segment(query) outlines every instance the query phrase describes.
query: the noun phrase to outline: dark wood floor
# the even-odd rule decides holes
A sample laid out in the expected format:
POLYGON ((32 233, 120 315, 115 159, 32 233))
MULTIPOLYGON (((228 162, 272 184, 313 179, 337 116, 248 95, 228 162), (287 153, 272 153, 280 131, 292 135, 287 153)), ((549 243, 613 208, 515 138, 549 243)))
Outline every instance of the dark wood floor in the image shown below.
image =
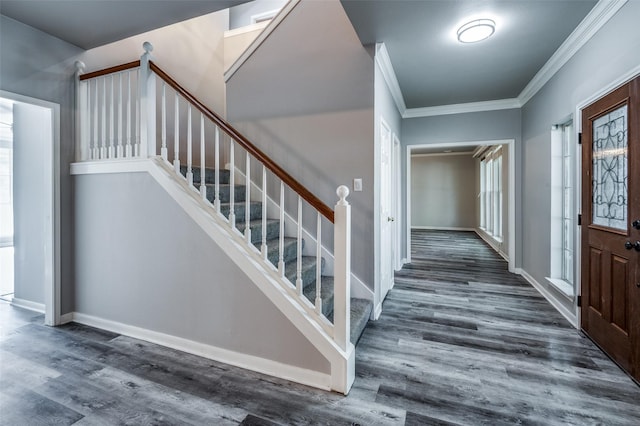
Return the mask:
POLYGON ((396 284, 386 300, 382 317, 369 325, 358 346, 355 385, 347 398, 228 366, 130 338, 74 324, 53 328, 43 326, 41 316, 0 303, 0 424, 7 425, 73 424, 80 425, 145 425, 178 424, 215 425, 387 424, 428 425, 572 424, 640 425, 640 389, 587 339, 569 325, 538 293, 520 278, 506 272, 506 263, 472 233, 420 231, 414 233, 413 262, 396 275, 396 284))

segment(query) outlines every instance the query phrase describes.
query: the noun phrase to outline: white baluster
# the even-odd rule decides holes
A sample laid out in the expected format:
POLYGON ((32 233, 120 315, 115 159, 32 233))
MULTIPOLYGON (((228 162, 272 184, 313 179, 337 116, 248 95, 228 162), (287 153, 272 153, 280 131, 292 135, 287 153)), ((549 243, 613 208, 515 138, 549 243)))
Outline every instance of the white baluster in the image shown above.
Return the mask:
POLYGON ((100 158, 99 141, 99 96, 98 79, 95 79, 94 108, 94 115, 93 113, 94 118, 93 137, 93 154, 92 156, 94 160, 100 158))
POLYGON ((279 218, 279 252, 278 271, 281 277, 285 276, 284 248, 284 182, 281 181, 280 190, 279 218))
POLYGON ((105 159, 107 155, 107 151, 106 147, 107 141, 106 125, 107 127, 106 116, 107 103, 106 94, 106 76, 102 78, 102 103, 101 107, 102 111, 102 117, 101 140, 100 155, 100 159, 105 159))
POLYGON ((86 80, 87 92, 87 118, 88 126, 87 130, 88 142, 88 153, 89 159, 94 159, 95 154, 94 149, 94 144, 95 140, 93 136, 93 118, 94 118, 92 101, 93 101, 91 93, 91 80, 86 80))
POLYGON ((267 187, 266 183, 267 179, 267 175, 266 166, 263 165, 262 172, 262 234, 261 253, 264 260, 267 261, 268 256, 267 237, 267 187))
POLYGON ((113 158, 115 154, 114 152, 115 138, 115 131, 114 102, 115 104, 114 95, 114 89, 115 81, 114 76, 115 75, 111 74, 110 83, 110 112, 109 114, 110 118, 109 135, 108 158, 113 158))
MULTIPOLYGON (((140 157, 141 153, 141 134, 140 129, 141 131, 140 122, 140 100, 137 96, 135 107, 135 111, 134 134, 135 132, 134 141, 134 157, 140 157)), ((138 80, 139 85, 141 80, 138 80)))
POLYGON ((245 187, 246 191, 245 198, 245 239, 247 244, 251 244, 250 216, 250 205, 251 207, 250 198, 250 189, 251 185, 250 172, 250 156, 248 152, 246 154, 246 170, 245 187))
POLYGON ((174 121, 174 167, 175 171, 179 176, 181 172, 180 169, 179 148, 180 144, 179 121, 179 96, 177 92, 175 94, 175 105, 174 110, 175 112, 174 121))
POLYGON ((162 85, 162 94, 161 105, 162 109, 161 116, 162 123, 161 134, 161 156, 164 161, 168 161, 168 155, 166 135, 167 128, 166 117, 166 84, 163 80, 162 85))
POLYGON ((317 314, 320 315, 322 314, 321 282, 322 262, 321 227, 322 221, 322 217, 319 211, 317 214, 317 233, 316 237, 317 241, 316 250, 316 280, 315 287, 316 285, 315 309, 317 314))
POLYGON ((156 135, 156 91, 155 74, 150 68, 151 53, 154 47, 148 42, 143 42, 144 53, 141 57, 140 61, 139 76, 140 122, 139 128, 140 134, 140 154, 143 158, 156 156, 156 146, 157 142, 156 135))
POLYGON ((132 101, 131 97, 132 93, 131 88, 131 71, 127 71, 127 115, 126 119, 127 129, 125 156, 128 158, 132 157, 132 146, 131 142, 132 136, 132 115, 131 113, 132 101))
POLYGON ((119 82, 118 105, 118 132, 117 141, 116 158, 123 158, 123 104, 122 106, 123 86, 122 84, 123 74, 119 72, 119 82))
POLYGON ((235 215, 235 196, 234 198, 235 174, 234 142, 232 138, 230 141, 230 184, 229 182, 230 200, 229 221, 231 228, 235 227, 236 220, 235 215))
POLYGON ((188 105, 187 124, 187 169, 186 178, 190 186, 193 185, 192 159, 192 109, 191 104, 188 105))
POLYGON ((216 125, 215 132, 214 161, 214 205, 216 212, 220 213, 220 197, 219 186, 220 182, 219 175, 219 163, 220 155, 219 150, 220 136, 220 132, 218 127, 216 125))
POLYGON ((204 115, 205 114, 201 113, 200 128, 200 176, 201 180, 200 185, 200 192, 203 200, 207 199, 206 177, 205 162, 205 126, 204 115))
POLYGON ((302 197, 298 194, 298 202, 297 211, 298 215, 297 220, 297 257, 296 280, 296 289, 298 296, 302 296, 303 292, 302 271, 302 197))
POLYGON ((76 92, 75 103, 75 129, 76 145, 75 147, 76 161, 82 161, 86 160, 85 155, 85 146, 88 142, 87 133, 86 134, 87 125, 86 121, 88 114, 87 94, 84 89, 85 83, 80 82, 80 76, 84 69, 85 65, 80 61, 76 61, 75 64, 76 71, 75 72, 74 79, 76 92))
POLYGON ((350 342, 350 305, 351 249, 350 245, 351 239, 351 207, 345 198, 349 195, 349 189, 345 186, 341 186, 337 188, 337 193, 339 200, 335 207, 334 230, 334 254, 335 258, 334 267, 334 340, 342 350, 346 350, 350 342))

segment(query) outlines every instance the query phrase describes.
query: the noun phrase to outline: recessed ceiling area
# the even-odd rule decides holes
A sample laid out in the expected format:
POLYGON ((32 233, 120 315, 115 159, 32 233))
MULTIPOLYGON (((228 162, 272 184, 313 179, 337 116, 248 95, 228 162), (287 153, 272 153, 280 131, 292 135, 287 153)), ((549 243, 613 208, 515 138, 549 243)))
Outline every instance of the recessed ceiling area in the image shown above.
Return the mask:
POLYGON ((596 0, 558 0, 550 1, 528 0, 461 0, 457 1, 443 0, 418 1, 342 0, 343 6, 363 45, 385 42, 407 108, 415 108, 516 98, 529 82, 596 4, 596 0), (495 33, 489 38, 480 42, 467 44, 458 42, 456 32, 465 22, 482 17, 496 22, 495 33))
POLYGON ((460 146, 442 147, 424 147, 416 148, 414 147, 411 151, 411 155, 431 155, 435 154, 444 155, 449 154, 458 155, 467 154, 471 156, 476 148, 480 145, 458 145, 460 146))
POLYGON ((244 3, 249 0, 217 0, 213 1, 191 0, 165 0, 159 1, 133 0, 3 0, 0 3, 0 13, 11 18, 38 29, 86 50, 113 42, 148 31, 244 3))

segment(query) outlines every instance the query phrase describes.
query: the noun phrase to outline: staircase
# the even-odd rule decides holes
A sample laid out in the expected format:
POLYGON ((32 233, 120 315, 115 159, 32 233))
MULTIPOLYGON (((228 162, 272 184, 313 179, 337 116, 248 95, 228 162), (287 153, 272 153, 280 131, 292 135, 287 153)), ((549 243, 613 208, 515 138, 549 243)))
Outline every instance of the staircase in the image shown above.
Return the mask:
MULTIPOLYGON (((373 305, 371 301, 352 297, 350 307, 351 319, 350 340, 355 346, 364 331, 370 317, 373 305)), ((317 261, 315 256, 302 256, 302 271, 303 293, 310 303, 314 303, 316 292, 316 275, 317 261)), ((277 269, 279 258, 280 223, 278 219, 267 218, 266 225, 267 258, 277 269)), ((284 247, 285 277, 292 283, 296 283, 297 273, 297 239, 284 236, 284 247)), ((250 218, 251 242, 259 251, 262 240, 263 225, 262 214, 262 203, 257 201, 250 201, 250 218)), ((234 185, 234 211, 236 219, 236 229, 243 234, 245 229, 246 199, 246 185, 234 185)), ((322 313, 333 323, 334 292, 333 277, 322 275, 321 280, 322 313)), ((218 174, 220 179, 219 188, 220 211, 228 220, 230 213, 231 186, 229 170, 219 169, 218 174)), ((208 167, 205 171, 206 197, 212 204, 214 201, 215 170, 208 167)), ((201 182, 201 168, 192 166, 193 182, 201 182)), ((180 166, 180 172, 186 180, 187 166, 180 166)), ((324 270, 324 258, 320 269, 324 270)), ((303 247, 306 240, 301 239, 303 247)))

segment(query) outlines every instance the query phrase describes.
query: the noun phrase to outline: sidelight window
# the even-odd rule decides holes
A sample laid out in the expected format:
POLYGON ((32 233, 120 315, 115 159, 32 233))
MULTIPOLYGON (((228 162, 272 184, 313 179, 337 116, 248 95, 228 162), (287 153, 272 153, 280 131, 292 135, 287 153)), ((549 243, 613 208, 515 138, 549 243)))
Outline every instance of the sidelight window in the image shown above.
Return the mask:
POLYGON ((502 236, 503 187, 502 182, 502 150, 500 146, 492 150, 480 161, 480 228, 496 240, 501 242, 502 236))

